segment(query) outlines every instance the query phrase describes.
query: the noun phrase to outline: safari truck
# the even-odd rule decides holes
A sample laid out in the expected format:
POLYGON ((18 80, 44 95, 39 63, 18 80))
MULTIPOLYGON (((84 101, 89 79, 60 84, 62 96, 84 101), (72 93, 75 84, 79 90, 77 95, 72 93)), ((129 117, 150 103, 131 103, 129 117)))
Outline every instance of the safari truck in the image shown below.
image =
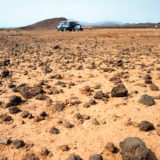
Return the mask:
POLYGON ((68 21, 63 21, 58 24, 60 25, 57 25, 56 30, 59 31, 83 31, 83 29, 81 25, 77 23, 79 22, 75 21, 70 21, 66 20, 68 21))

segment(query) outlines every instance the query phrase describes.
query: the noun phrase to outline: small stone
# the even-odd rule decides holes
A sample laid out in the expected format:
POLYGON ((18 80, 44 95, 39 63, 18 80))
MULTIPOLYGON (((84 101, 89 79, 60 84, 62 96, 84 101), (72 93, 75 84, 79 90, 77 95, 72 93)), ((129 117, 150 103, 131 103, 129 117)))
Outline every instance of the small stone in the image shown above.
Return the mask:
POLYGON ((85 108, 89 108, 90 106, 90 104, 88 103, 86 103, 82 106, 85 108))
POLYGON ((82 160, 82 159, 79 155, 73 154, 72 154, 65 160, 82 160))
POLYGON ((89 159, 90 160, 103 160, 103 159, 102 155, 98 154, 94 154, 90 156, 89 159))
POLYGON ((128 91, 127 90, 123 84, 118 84, 118 86, 114 87, 111 92, 111 96, 114 97, 124 97, 128 95, 128 91))
POLYGON ((47 148, 43 148, 41 152, 41 156, 48 156, 50 152, 49 151, 47 148))
POLYGON ((33 153, 28 153, 21 159, 24 160, 39 160, 38 156, 37 158, 36 155, 33 153))
POLYGON ((61 147, 60 145, 60 150, 64 151, 68 151, 70 149, 68 145, 62 145, 61 147))
POLYGON ((96 105, 97 103, 94 99, 90 99, 89 102, 90 105, 96 105))
POLYGON ((140 124, 140 130, 145 131, 149 131, 154 129, 154 128, 153 124, 147 121, 142 121, 140 124))
POLYGON ((9 100, 9 101, 6 105, 6 107, 16 106, 20 104, 22 101, 21 97, 19 96, 14 95, 10 97, 9 100))
POLYGON ((108 142, 105 148, 109 151, 113 153, 117 152, 116 151, 116 148, 114 144, 112 142, 108 142))
POLYGON ((10 73, 8 69, 7 71, 6 69, 2 71, 1 76, 3 78, 4 78, 8 77, 10 73))
POLYGON ((2 117, 2 120, 5 121, 11 121, 12 119, 12 117, 8 115, 4 114, 2 117))
POLYGON ((52 134, 59 134, 60 133, 59 129, 58 129, 54 127, 53 127, 48 131, 52 134))
POLYGON ((151 85, 150 83, 150 90, 153 91, 159 91, 158 85, 157 87, 156 85, 152 83, 151 85))
POLYGON ((0 136, 0 144, 8 145, 10 142, 10 138, 4 137, 5 136, 0 136))
POLYGON ((146 76, 145 74, 144 81, 145 79, 145 84, 151 84, 152 82, 152 77, 151 76, 147 74, 146 76))
POLYGON ((40 116, 35 116, 34 118, 34 122, 39 122, 45 119, 44 117, 40 116))
POLYGON ((139 100, 139 103, 149 106, 151 106, 155 104, 155 102, 153 98, 151 96, 144 94, 144 96, 143 94, 139 100))
POLYGON ((14 147, 17 149, 24 147, 25 144, 23 140, 14 140, 13 143, 14 147))
POLYGON ((102 91, 98 91, 100 92, 96 92, 96 94, 94 96, 95 99, 101 99, 106 96, 104 94, 102 91))
POLYGON ((92 122, 94 125, 100 125, 99 121, 97 119, 93 119, 92 122))
POLYGON ((65 107, 66 106, 62 103, 58 103, 54 105, 55 110, 58 111, 63 111, 63 110, 65 107))
POLYGON ((27 118, 27 117, 29 114, 29 112, 24 110, 21 115, 22 118, 27 118))
POLYGON ((46 112, 44 111, 40 113, 40 116, 45 117, 47 117, 48 116, 46 112))
POLYGON ((19 113, 21 111, 18 107, 14 106, 9 108, 9 113, 14 114, 19 113))
POLYGON ((68 123, 64 123, 64 127, 69 128, 73 128, 75 126, 73 124, 66 122, 68 123))

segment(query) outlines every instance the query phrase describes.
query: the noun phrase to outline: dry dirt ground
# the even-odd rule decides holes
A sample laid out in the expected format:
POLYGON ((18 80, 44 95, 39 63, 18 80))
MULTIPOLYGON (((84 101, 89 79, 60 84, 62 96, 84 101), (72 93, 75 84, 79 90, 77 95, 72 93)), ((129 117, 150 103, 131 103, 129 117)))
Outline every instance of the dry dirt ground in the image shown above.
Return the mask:
POLYGON ((101 154, 104 160, 122 160, 121 149, 119 143, 128 137, 138 137, 145 142, 146 146, 160 159, 160 92, 158 88, 160 88, 160 30, 148 29, 101 29, 97 30, 80 32, 57 32, 53 30, 21 31, 17 30, 9 31, 0 31, 0 72, 1 76, 0 83, 0 135, 1 139, 6 138, 8 142, 0 142, 0 159, 19 160, 23 159, 27 153, 33 153, 41 160, 64 160, 71 154, 77 154, 84 160, 88 160, 90 155, 95 154, 101 154), (114 97, 111 93, 112 89, 122 82, 129 94, 114 97), (155 104, 148 106, 139 102, 140 97, 145 94, 154 97, 155 104), (146 131, 140 129, 140 122, 147 121, 154 125, 154 129, 150 129, 146 131), (108 142, 112 142, 118 149, 117 153, 113 153, 105 147, 108 142), (14 140, 23 140, 25 144, 20 143, 19 147, 14 140), (98 97, 94 96, 97 92, 101 95, 98 97), (27 92, 27 87, 30 86, 30 91, 27 92), (21 100, 16 97, 12 95, 20 96, 21 100), (50 153, 47 155, 47 149, 50 153), (96 104, 93 104, 95 99, 96 104))

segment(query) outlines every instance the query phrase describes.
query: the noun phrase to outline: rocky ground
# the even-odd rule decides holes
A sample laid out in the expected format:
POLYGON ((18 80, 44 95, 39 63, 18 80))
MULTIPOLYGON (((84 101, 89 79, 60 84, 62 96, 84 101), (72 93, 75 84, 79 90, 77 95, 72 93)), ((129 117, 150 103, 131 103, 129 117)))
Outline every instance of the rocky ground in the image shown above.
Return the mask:
POLYGON ((0 31, 0 160, 134 160, 156 160, 160 159, 160 61, 160 31, 149 29, 127 29, 103 29, 98 30, 79 32, 58 32, 51 30, 23 31, 17 30, 9 31, 0 31))

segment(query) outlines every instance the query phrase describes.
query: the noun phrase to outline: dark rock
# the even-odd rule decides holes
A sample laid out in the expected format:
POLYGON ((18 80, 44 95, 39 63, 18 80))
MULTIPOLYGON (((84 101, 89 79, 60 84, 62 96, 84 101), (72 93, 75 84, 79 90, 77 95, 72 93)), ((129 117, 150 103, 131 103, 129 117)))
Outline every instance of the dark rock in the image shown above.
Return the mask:
POLYGON ((155 102, 153 98, 151 96, 144 94, 144 96, 143 94, 139 100, 139 103, 149 106, 151 106, 155 104, 155 102))
POLYGON ((8 86, 8 88, 13 88, 17 86, 11 83, 9 83, 8 86))
POLYGON ((117 149, 113 143, 112 142, 108 142, 105 148, 109 151, 113 153, 115 153, 117 149))
POLYGON ((153 124, 147 121, 142 121, 140 124, 140 130, 145 131, 149 131, 154 129, 154 128, 153 124))
POLYGON ((62 145, 61 147, 60 145, 60 150, 64 151, 68 151, 70 149, 68 145, 62 145))
POLYGON ((147 74, 146 76, 145 74, 144 81, 145 79, 145 84, 151 84, 152 82, 152 77, 151 76, 147 74))
POLYGON ((59 129, 58 129, 54 127, 52 127, 49 132, 52 134, 59 134, 60 133, 59 129))
POLYGON ((58 111, 63 111, 63 110, 65 107, 66 106, 62 103, 58 103, 54 105, 55 110, 58 111))
POLYGON ((90 99, 89 102, 90 105, 94 105, 98 103, 93 99, 90 99))
POLYGON ((8 66, 10 63, 10 59, 7 59, 3 61, 3 65, 6 66, 8 66))
POLYGON ((17 149, 24 147, 25 144, 23 140, 14 140, 13 143, 14 147, 17 149))
POLYGON ((148 160, 148 158, 147 158, 149 154, 149 149, 147 148, 146 147, 145 143, 140 139, 136 137, 128 137, 130 138, 126 138, 123 142, 120 142, 120 147, 122 150, 121 154, 123 159, 124 160, 148 160))
POLYGON ((5 136, 0 136, 0 144, 8 145, 10 142, 10 138, 4 137, 5 136))
POLYGON ((8 115, 4 114, 2 117, 2 120, 5 121, 11 121, 12 119, 12 117, 8 115))
POLYGON ((73 124, 66 122, 65 124, 64 122, 64 127, 69 128, 73 128, 75 126, 73 124))
POLYGON ((41 152, 41 156, 48 156, 50 152, 49 151, 47 148, 43 148, 41 152))
POLYGON ((123 84, 119 84, 119 85, 113 88, 111 92, 111 96, 114 97, 124 97, 128 95, 128 91, 123 84))
POLYGON ((24 86, 19 86, 17 87, 17 91, 21 93, 21 94, 24 98, 29 99, 33 97, 34 97, 39 94, 44 93, 44 92, 41 86, 35 86, 31 87, 26 85, 22 85, 24 86))
POLYGON ((79 155, 73 154, 72 154, 65 160, 82 160, 82 159, 79 155))
POLYGON ((96 94, 94 96, 95 99, 101 99, 106 96, 104 94, 102 91, 98 91, 100 92, 96 92, 96 94))
POLYGON ((14 95, 10 97, 9 100, 9 101, 6 105, 6 107, 16 106, 20 104, 22 101, 21 97, 19 96, 14 95))
POLYGON ((94 154, 90 156, 89 159, 90 160, 103 160, 103 159, 102 155, 98 154, 94 154))
POLYGON ((37 94, 35 98, 38 100, 44 100, 48 97, 46 95, 42 94, 38 94, 38 96, 37 94))
POLYGON ((8 69, 7 71, 6 69, 2 71, 1 76, 3 78, 4 78, 8 77, 10 73, 8 69))
POLYGON ((45 117, 47 117, 49 115, 44 111, 40 113, 40 116, 45 117))
POLYGON ((38 156, 37 158, 36 155, 33 153, 28 153, 21 159, 24 160, 39 160, 38 156))
POLYGON ((29 114, 29 112, 24 110, 21 115, 22 118, 26 118, 29 114))
POLYGON ((21 111, 18 107, 14 106, 9 108, 9 113, 14 114, 19 113, 21 111))

